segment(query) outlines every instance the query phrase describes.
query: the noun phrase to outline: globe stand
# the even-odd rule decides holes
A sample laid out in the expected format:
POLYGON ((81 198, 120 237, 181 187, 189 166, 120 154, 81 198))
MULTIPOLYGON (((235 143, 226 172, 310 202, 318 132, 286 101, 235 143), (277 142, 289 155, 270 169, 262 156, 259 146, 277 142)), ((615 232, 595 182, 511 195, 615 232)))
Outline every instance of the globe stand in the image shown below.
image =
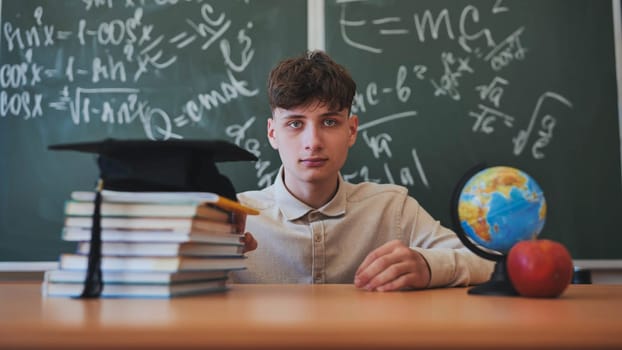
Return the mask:
POLYGON ((467 293, 473 295, 487 295, 510 296, 518 296, 517 292, 509 280, 506 268, 506 259, 504 255, 501 260, 496 261, 490 280, 480 285, 470 288, 467 293))

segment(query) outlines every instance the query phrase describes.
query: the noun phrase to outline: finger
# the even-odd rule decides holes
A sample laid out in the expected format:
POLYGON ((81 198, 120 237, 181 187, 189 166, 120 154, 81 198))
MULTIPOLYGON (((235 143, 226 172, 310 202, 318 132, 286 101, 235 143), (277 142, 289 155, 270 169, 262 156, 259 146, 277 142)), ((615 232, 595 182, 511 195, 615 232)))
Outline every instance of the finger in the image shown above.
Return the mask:
POLYGON ((244 253, 255 250, 257 248, 258 244, 258 243, 255 239, 251 233, 247 232, 240 238, 240 242, 244 244, 243 250, 243 254, 244 253))
POLYGON ((231 218, 234 225, 237 233, 241 233, 244 232, 245 228, 246 216, 248 216, 244 213, 235 211, 231 213, 231 218))
POLYGON ((400 242, 396 240, 385 243, 368 254, 357 270, 354 276, 357 276, 363 271, 372 263, 378 258, 387 254, 388 254, 395 249, 396 244, 399 244, 400 242))
POLYGON ((406 273, 392 280, 391 280, 384 284, 378 286, 373 290, 380 292, 396 291, 399 290, 412 289, 414 284, 416 285, 414 273, 406 273))
POLYGON ((385 275, 385 271, 378 276, 378 280, 371 281, 368 288, 379 291, 384 291, 410 289, 422 289, 428 286, 430 279, 430 273, 428 264, 422 256, 416 252, 412 252, 411 257, 404 260, 400 264, 396 269, 398 272, 392 280, 390 275, 385 275), (382 282, 384 277, 386 277, 386 283, 382 282))
POLYGON ((381 267, 368 281, 362 288, 369 290, 374 290, 378 287, 388 283, 400 277, 401 276, 410 272, 410 263, 398 260, 397 261, 384 267, 381 267))
POLYGON ((400 252, 393 250, 393 251, 378 257, 373 260, 365 269, 361 270, 359 274, 355 276, 355 285, 356 287, 369 289, 369 285, 372 280, 377 277, 377 275, 381 273, 391 266, 398 263, 403 259, 400 252))

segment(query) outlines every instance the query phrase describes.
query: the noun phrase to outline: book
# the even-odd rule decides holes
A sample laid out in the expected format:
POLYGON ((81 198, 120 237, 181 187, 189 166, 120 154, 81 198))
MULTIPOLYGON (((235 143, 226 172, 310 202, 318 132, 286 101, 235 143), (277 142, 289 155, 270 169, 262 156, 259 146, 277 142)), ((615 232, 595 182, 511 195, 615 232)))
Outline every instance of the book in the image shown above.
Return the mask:
MULTIPOLYGON (((241 256, 243 252, 243 246, 241 243, 233 244, 186 243, 166 243, 162 242, 156 243, 149 242, 141 243, 134 242, 130 243, 126 242, 103 242, 101 251, 103 255, 122 256, 241 256)), ((90 246, 90 242, 79 242, 76 252, 79 254, 89 254, 90 246)))
MULTIPOLYGON (((217 222, 209 220, 197 218, 170 218, 148 217, 102 217, 100 222, 102 229, 112 228, 123 229, 165 230, 189 232, 188 231, 236 233, 236 225, 229 223, 217 222)), ((65 227, 73 227, 90 228, 92 225, 92 217, 86 217, 70 216, 65 218, 65 227)))
MULTIPOLYGON (((123 191, 101 190, 103 201, 110 202, 149 203, 190 203, 194 204, 205 203, 210 203, 228 211, 233 211, 242 212, 249 215, 256 215, 260 212, 252 208, 245 206, 240 203, 211 192, 135 192, 123 191)), ((96 193, 87 191, 74 191, 71 195, 71 199, 79 201, 93 201, 96 193)))
MULTIPOLYGON (((150 271, 167 272, 186 271, 209 270, 221 270, 242 269, 246 267, 244 257, 199 258, 195 257, 132 257, 110 256, 102 256, 101 265, 102 270, 119 271, 150 271)), ((75 254, 61 254, 59 268, 70 270, 86 270, 88 263, 88 256, 75 254)))
MULTIPOLYGON (((222 210, 210 206, 206 204, 188 204, 184 203, 172 204, 148 203, 134 203, 102 202, 100 212, 102 216, 135 217, 167 217, 171 218, 175 217, 188 218, 196 217, 208 219, 212 221, 225 222, 229 222, 229 214, 222 210)), ((73 200, 65 202, 65 214, 69 216, 93 216, 94 202, 77 201, 73 200)))
MULTIPOLYGON (((102 278, 104 283, 113 284, 171 284, 198 281, 204 281, 218 279, 227 279, 229 270, 199 271, 173 272, 149 272, 127 271, 104 271, 102 273, 102 278)), ((44 277, 44 281, 62 283, 83 283, 86 276, 86 270, 50 270, 45 272, 44 277)))
MULTIPOLYGON (((231 244, 240 243, 241 234, 225 232, 197 232, 185 230, 133 230, 111 229, 102 229, 101 234, 101 238, 103 242, 170 242, 174 243, 191 242, 219 243, 226 244, 231 244)), ((91 237, 91 232, 90 228, 71 227, 64 227, 62 237, 64 241, 90 241, 91 237)))
MULTIPOLYGON (((104 284, 102 290, 101 297, 114 297, 167 298, 179 296, 201 294, 225 291, 227 287, 225 279, 185 283, 171 284, 104 284)), ((45 282, 42 285, 42 293, 44 296, 57 297, 78 297, 82 292, 84 287, 82 283, 67 283, 45 282)))

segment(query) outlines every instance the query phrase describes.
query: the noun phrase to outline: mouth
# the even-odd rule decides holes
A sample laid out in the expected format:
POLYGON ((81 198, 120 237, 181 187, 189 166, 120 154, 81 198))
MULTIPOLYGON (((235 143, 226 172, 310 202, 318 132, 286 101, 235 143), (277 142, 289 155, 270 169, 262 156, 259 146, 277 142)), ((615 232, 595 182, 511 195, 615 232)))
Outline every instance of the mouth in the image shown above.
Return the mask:
POLYGON ((309 158, 305 158, 300 160, 300 163, 307 167, 319 167, 325 164, 328 160, 327 158, 313 157, 309 158))

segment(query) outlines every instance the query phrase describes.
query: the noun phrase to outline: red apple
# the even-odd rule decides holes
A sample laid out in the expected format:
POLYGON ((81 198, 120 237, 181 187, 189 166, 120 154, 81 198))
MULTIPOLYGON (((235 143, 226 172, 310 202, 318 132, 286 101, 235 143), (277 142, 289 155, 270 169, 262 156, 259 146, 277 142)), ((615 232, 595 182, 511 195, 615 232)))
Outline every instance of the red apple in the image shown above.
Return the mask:
POLYGON ((564 245, 558 242, 546 239, 535 239, 531 240, 522 241, 514 245, 510 250, 507 257, 507 269, 510 280, 517 291, 521 296, 532 297, 556 297, 562 294, 571 281, 573 274, 573 262, 570 254, 564 245))

